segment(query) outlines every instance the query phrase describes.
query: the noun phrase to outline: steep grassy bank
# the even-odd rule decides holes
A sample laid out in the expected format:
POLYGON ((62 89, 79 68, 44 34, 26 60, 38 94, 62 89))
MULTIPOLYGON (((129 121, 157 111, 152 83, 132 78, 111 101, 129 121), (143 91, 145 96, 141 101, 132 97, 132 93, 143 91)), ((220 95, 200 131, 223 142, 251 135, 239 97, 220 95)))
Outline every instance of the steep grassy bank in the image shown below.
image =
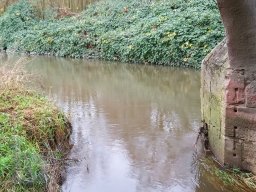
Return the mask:
POLYGON ((199 68, 201 61, 224 36, 223 28, 221 23, 218 9, 214 1, 196 0, 150 1, 124 0, 104 0, 88 7, 85 11, 78 15, 69 18, 55 19, 55 13, 48 10, 48 18, 43 20, 37 17, 38 14, 32 5, 25 0, 20 0, 18 3, 10 7, 0 18, 0 47, 3 49, 13 49, 18 51, 36 54, 49 54, 59 56, 67 56, 80 58, 85 57, 97 57, 109 60, 119 60, 124 62, 143 63, 148 63, 166 65, 185 66, 199 68))
POLYGON ((13 69, 8 69, 5 67, 1 67, 0 70, 0 153, 0 191, 58 191, 61 177, 60 173, 63 163, 62 159, 69 150, 69 145, 70 125, 62 113, 57 110, 57 108, 50 103, 43 97, 32 91, 28 91, 23 85, 24 77, 24 73, 13 69))

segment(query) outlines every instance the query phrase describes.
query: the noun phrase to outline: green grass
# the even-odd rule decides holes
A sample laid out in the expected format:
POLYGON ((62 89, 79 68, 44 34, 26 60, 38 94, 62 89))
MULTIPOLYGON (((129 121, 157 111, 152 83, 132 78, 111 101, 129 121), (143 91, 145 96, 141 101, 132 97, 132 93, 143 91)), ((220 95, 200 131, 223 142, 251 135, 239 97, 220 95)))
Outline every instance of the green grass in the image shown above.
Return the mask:
POLYGON ((238 189, 239 188, 243 191, 249 192, 254 191, 256 190, 256 179, 255 175, 249 172, 246 172, 241 170, 237 168, 229 168, 221 167, 217 164, 213 160, 212 158, 206 158, 202 160, 201 164, 202 168, 212 175, 213 176, 218 178, 222 183, 222 185, 234 187, 238 189))
POLYGON ((0 18, 0 47, 3 49, 9 49, 32 54, 47 54, 65 57, 87 58, 96 57, 108 60, 116 60, 124 62, 180 66, 199 68, 202 60, 224 36, 224 32, 221 21, 218 9, 214 1, 206 0, 184 0, 162 1, 154 0, 150 1, 124 0, 104 0, 89 6, 86 10, 74 17, 58 19, 54 19, 55 13, 50 10, 46 10, 48 16, 44 19, 38 18, 36 8, 25 0, 20 0, 18 3, 10 7, 0 18))
POLYGON ((70 133, 70 126, 63 114, 57 110, 57 108, 50 103, 43 97, 32 91, 10 89, 0 93, 0 179, 1 191, 45 191, 52 186, 47 186, 50 180, 54 180, 58 183, 59 175, 56 175, 60 168, 59 166, 65 150, 69 149, 68 140, 70 133))

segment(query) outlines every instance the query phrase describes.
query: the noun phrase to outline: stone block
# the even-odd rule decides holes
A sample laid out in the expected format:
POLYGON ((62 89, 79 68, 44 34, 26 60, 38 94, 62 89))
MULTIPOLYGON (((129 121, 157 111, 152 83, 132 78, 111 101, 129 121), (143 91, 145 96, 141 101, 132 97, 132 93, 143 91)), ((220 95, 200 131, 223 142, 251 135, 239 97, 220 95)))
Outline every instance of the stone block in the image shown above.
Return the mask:
POLYGON ((243 143, 243 149, 242 154, 243 152, 242 163, 242 169, 246 170, 250 170, 251 171, 255 174, 256 174, 256 160, 255 156, 256 152, 256 142, 247 142, 247 141, 243 143))
POLYGON ((252 81, 249 85, 246 86, 245 93, 246 107, 252 108, 256 108, 256 81, 252 81))
POLYGON ((226 79, 226 100, 228 104, 243 104, 245 101, 245 95, 244 91, 245 87, 245 82, 244 71, 242 70, 233 70, 229 69, 231 70, 227 70, 226 79))
POLYGON ((225 132, 225 136, 229 137, 233 137, 239 139, 256 142, 256 110, 240 106, 230 106, 226 108, 225 132))
POLYGON ((256 142, 256 130, 247 129, 249 130, 247 130, 247 134, 245 138, 245 139, 250 142, 256 142))
POLYGON ((225 156, 225 160, 224 160, 226 165, 234 167, 241 167, 242 159, 242 145, 243 141, 242 140, 226 137, 225 140, 225 152, 224 150, 225 156))

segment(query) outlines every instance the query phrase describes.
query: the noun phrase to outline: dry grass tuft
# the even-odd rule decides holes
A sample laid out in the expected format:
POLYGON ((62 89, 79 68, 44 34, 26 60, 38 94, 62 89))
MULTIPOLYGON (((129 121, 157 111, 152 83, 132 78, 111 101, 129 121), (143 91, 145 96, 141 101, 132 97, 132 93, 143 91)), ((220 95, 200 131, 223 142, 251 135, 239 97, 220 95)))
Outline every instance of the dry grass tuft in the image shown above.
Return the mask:
POLYGON ((25 58, 21 58, 12 66, 11 66, 8 64, 4 64, 1 66, 0 67, 0 94, 8 90, 19 90, 23 89, 26 84, 30 81, 32 76, 26 72, 25 71, 24 66, 26 62, 27 64, 27 59, 25 58))

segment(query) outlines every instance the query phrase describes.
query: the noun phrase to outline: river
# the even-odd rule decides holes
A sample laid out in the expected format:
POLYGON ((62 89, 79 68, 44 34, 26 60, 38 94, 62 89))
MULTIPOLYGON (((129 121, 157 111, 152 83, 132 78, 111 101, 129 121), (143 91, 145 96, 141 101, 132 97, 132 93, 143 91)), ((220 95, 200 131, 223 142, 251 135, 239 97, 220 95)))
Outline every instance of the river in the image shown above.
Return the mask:
MULTIPOLYGON (((195 145, 199 127, 201 126, 200 103, 200 72, 192 69, 181 69, 158 66, 123 64, 103 61, 67 59, 51 57, 35 57, 29 64, 30 71, 41 76, 40 84, 46 94, 52 100, 70 117, 73 129, 71 140, 73 147, 69 159, 75 160, 67 162, 67 177, 62 187, 63 192, 195 192, 242 191, 224 186, 219 178, 209 173, 207 166, 203 160, 204 156, 201 152, 200 145, 195 145)), ((12 62, 13 58, 7 56, 3 59, 12 62)))

